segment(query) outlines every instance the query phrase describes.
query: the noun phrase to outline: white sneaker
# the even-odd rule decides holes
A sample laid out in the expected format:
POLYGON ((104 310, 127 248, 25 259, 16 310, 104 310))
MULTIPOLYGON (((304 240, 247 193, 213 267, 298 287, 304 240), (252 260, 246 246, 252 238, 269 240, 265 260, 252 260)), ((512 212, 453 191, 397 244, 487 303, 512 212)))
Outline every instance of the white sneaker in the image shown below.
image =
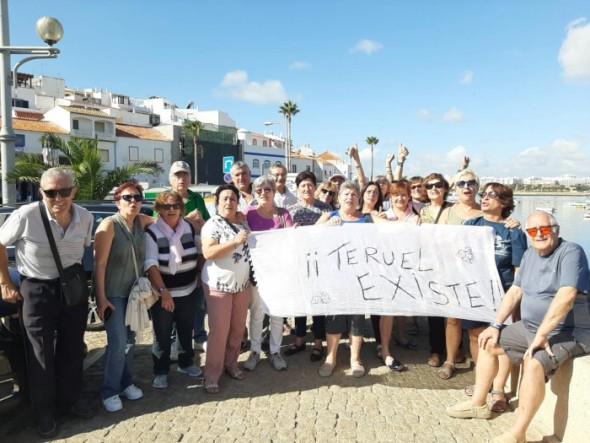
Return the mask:
POLYGON ((281 353, 276 353, 271 355, 271 363, 273 366, 275 370, 279 371, 286 370, 287 368, 287 364, 280 354, 281 353))
POLYGON ((200 367, 199 367, 195 365, 191 365, 191 366, 184 368, 178 367, 177 370, 179 373, 188 374, 189 376, 196 377, 200 377, 203 373, 203 372, 200 367))
POLYGON ((143 397, 143 391, 139 388, 133 384, 129 386, 123 391, 119 394, 125 396, 127 399, 132 400, 137 400, 143 397))
POLYGON ((102 401, 105 408, 108 412, 115 412, 121 410, 123 407, 122 402, 118 394, 113 396, 108 398, 102 401))
POLYGON ((256 367, 260 359, 260 355, 259 353, 255 351, 251 351, 249 356, 247 360, 244 364, 243 366, 245 369, 249 371, 253 371, 256 367))
POLYGON ((161 375, 156 375, 153 382, 153 387, 159 389, 166 389, 168 386, 168 382, 166 373, 161 375))
POLYGON ((201 342, 194 341, 194 350, 200 352, 206 352, 207 348, 207 341, 201 342))

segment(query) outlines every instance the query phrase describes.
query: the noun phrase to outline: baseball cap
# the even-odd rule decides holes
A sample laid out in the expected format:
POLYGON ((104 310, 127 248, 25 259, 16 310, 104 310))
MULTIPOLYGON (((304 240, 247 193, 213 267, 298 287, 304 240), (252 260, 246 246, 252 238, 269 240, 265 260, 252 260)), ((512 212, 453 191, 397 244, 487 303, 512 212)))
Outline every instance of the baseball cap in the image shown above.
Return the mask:
POLYGON ((170 175, 175 174, 179 172, 185 172, 189 174, 191 173, 189 165, 186 162, 182 161, 177 161, 172 164, 170 171, 170 175))

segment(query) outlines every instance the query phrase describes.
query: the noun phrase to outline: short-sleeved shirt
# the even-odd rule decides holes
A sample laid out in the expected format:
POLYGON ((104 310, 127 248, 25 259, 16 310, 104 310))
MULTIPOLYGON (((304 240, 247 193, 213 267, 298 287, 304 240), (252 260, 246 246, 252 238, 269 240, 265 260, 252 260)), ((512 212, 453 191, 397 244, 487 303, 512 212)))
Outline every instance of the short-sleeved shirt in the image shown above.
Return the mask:
POLYGON ((297 223, 301 226, 307 226, 315 224, 322 215, 323 213, 332 211, 332 207, 329 205, 316 199, 312 205, 307 205, 300 202, 290 207, 289 210, 293 223, 297 223))
MULTIPOLYGON (((45 280, 51 280, 60 277, 51 249, 41 216, 39 202, 35 202, 16 209, 5 222, 0 229, 0 243, 5 246, 15 245, 15 255, 17 268, 20 274, 29 277, 45 280)), ((48 216, 49 222, 56 244, 63 268, 66 268, 76 263, 81 263, 85 247, 91 245, 91 236, 94 219, 89 211, 78 205, 72 203, 72 217, 69 225, 65 231, 53 217, 47 208, 43 207, 48 216)))
MULTIPOLYGON (((223 292, 234 293, 240 292, 247 288, 249 281, 250 270, 248 250, 246 244, 240 244, 234 250, 223 257, 217 258, 213 260, 206 260, 201 275, 202 281, 211 287, 223 292)), ((237 234, 228 223, 225 219, 218 215, 214 215, 211 219, 206 222, 201 231, 201 239, 212 238, 221 244, 234 240, 237 234)), ((238 224, 233 224, 234 228, 238 230, 245 229, 245 226, 238 224)))
POLYGON ((523 231, 519 228, 507 228, 503 222, 493 222, 486 220, 483 216, 472 219, 466 220, 464 225, 477 226, 488 226, 493 228, 495 233, 494 247, 495 249, 495 260, 502 284, 505 289, 512 285, 514 278, 514 266, 519 267, 523 255, 527 247, 526 237, 523 231))
POLYGON ((282 194, 277 190, 274 197, 273 201, 275 206, 280 208, 284 208, 288 209, 290 206, 295 205, 298 201, 297 197, 287 188, 285 186, 285 192, 286 193, 282 194))
POLYGON ((532 247, 526 250, 523 256, 520 269, 515 278, 514 284, 522 289, 523 295, 521 301, 521 314, 523 323, 529 331, 536 332, 557 292, 563 287, 576 287, 578 291, 573 307, 566 316, 550 334, 552 336, 562 331, 569 333, 583 346, 586 352, 590 352, 590 274, 587 258, 583 250, 579 245, 559 239, 560 244, 550 255, 542 256, 532 247))
POLYGON ((290 214, 285 208, 278 208, 278 214, 271 219, 261 217, 256 208, 257 207, 251 207, 246 215, 248 224, 252 231, 263 231, 288 227, 293 225, 290 214))
POLYGON ((418 214, 413 206, 410 202, 407 206, 404 215, 403 219, 400 219, 399 220, 392 207, 385 212, 388 221, 400 221, 411 224, 418 224, 420 218, 418 214))
MULTIPOLYGON (((347 220, 341 219, 342 223, 373 223, 373 221, 372 217, 370 213, 364 213, 356 220, 347 220)), ((340 216, 340 212, 339 210, 335 210, 330 212, 329 218, 336 217, 334 216, 342 217, 340 216)))

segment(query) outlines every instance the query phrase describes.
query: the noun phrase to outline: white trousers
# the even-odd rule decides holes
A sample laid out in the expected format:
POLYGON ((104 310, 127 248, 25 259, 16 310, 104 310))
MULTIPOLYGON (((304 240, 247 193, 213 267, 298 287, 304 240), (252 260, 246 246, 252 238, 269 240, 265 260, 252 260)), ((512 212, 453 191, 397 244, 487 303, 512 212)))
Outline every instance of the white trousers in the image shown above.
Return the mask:
MULTIPOLYGON (((249 325, 249 332, 250 346, 251 350, 260 353, 261 351, 261 345, 264 314, 262 307, 262 302, 257 288, 252 285, 249 308, 250 312, 249 325)), ((270 335, 269 342, 271 354, 279 353, 282 344, 283 330, 283 317, 270 316, 270 335)))

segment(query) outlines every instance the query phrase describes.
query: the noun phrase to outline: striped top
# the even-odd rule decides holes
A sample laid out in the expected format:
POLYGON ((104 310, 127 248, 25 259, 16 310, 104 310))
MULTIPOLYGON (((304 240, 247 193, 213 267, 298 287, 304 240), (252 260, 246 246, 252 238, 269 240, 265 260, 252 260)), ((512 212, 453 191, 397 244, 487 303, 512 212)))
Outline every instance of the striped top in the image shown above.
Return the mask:
POLYGON ((169 241, 156 225, 155 223, 148 226, 145 231, 145 235, 146 257, 144 265, 144 269, 146 270, 153 266, 157 266, 164 282, 172 297, 180 297, 189 295, 196 289, 197 279, 197 255, 202 253, 199 236, 195 232, 193 227, 182 218, 179 223, 182 225, 177 229, 182 229, 181 241, 183 248, 182 262, 174 275, 170 274, 169 264, 170 254, 170 248, 169 241))

